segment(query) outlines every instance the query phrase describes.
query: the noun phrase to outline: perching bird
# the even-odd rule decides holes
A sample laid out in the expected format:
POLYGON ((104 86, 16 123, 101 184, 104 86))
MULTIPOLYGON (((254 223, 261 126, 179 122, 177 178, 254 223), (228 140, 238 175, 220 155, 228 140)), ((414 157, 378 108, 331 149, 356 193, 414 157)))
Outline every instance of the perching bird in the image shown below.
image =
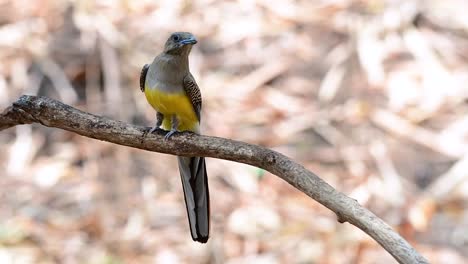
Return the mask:
MULTIPOLYGON (((156 126, 150 130, 150 134, 161 126, 165 130, 169 130, 164 139, 168 139, 177 131, 190 131, 199 133, 202 102, 200 90, 189 70, 189 62, 188 57, 192 47, 198 40, 189 32, 177 32, 172 34, 166 42, 164 51, 156 57, 150 65, 146 64, 141 71, 140 82, 140 88, 144 92, 148 102, 156 111, 156 126)), ((207 242, 209 236, 210 222, 210 210, 208 182, 204 157, 178 157, 178 162, 191 233, 193 240, 203 243, 207 242)))

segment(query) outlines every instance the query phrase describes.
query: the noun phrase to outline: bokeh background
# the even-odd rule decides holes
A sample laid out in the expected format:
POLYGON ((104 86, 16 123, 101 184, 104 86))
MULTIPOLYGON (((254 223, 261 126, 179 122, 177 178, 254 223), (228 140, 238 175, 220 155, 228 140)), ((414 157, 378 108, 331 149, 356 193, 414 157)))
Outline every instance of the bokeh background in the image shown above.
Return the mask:
MULTIPOLYGON (((158 53, 172 31, 192 31, 199 39, 191 55, 191 69, 201 88, 204 101, 202 124, 204 134, 235 139, 272 148, 285 154, 314 172, 339 190, 357 200, 391 225, 433 263, 468 263, 468 255, 468 2, 463 0, 390 1, 376 0, 295 1, 287 0, 112 1, 2 0, 0 4, 0 108, 4 109, 22 94, 49 96, 86 111, 143 126, 152 126, 156 116, 138 88, 140 68, 158 53)), ((0 132, 0 263, 395 263, 391 256, 360 230, 348 224, 339 224, 334 214, 278 178, 257 168, 208 158, 212 211, 212 236, 207 246, 191 242, 177 165, 174 157, 101 142, 56 129, 26 125, 0 132)))

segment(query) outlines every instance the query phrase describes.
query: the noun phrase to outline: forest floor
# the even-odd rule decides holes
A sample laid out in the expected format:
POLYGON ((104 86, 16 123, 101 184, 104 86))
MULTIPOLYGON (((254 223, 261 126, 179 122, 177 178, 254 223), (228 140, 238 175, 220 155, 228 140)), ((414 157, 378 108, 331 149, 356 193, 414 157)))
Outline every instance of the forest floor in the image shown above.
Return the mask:
MULTIPOLYGON (((199 39, 190 56, 191 69, 203 94, 202 128, 203 134, 234 139, 273 148, 300 163, 386 221, 432 263, 468 263, 468 15, 468 2, 463 0, 387 1, 380 0, 296 1, 291 0, 114 1, 0 0, 0 109, 4 109, 23 94, 50 96, 85 111, 139 125, 152 126, 156 116, 138 87, 141 67, 161 51, 166 39, 172 31, 191 31, 199 39)), ((176 159, 172 156, 138 150, 101 142, 56 129, 27 125, 0 132, 0 191, 0 263, 346 263, 394 263, 392 257, 362 231, 348 224, 340 224, 333 213, 275 176, 250 166, 214 159, 207 160, 210 187, 212 219, 211 239, 206 246, 191 241, 176 159)))

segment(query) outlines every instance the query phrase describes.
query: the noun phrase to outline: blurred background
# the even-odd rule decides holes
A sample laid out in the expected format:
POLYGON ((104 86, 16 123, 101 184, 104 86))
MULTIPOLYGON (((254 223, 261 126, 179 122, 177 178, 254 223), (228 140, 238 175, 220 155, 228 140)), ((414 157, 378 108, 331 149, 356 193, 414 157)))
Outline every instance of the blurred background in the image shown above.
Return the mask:
MULTIPOLYGON (((468 52, 468 2, 463 0, 390 1, 376 0, 336 0, 332 1, 282 0, 116 1, 0 0, 0 109, 4 109, 23 94, 49 96, 86 111, 143 126, 153 126, 156 115, 139 89, 140 68, 161 51, 166 38, 174 31, 191 31, 199 40, 190 57, 191 69, 203 93, 202 133, 257 144, 280 151, 314 172, 340 191, 352 197, 390 224, 432 263, 468 263, 468 52)), ((212 235, 208 244, 202 245, 191 241, 176 160, 171 156, 123 147, 36 125, 26 125, 0 132, 0 263, 375 263, 395 263, 392 257, 360 230, 348 224, 339 224, 334 214, 275 176, 250 166, 214 159, 207 160, 212 208, 212 235)))

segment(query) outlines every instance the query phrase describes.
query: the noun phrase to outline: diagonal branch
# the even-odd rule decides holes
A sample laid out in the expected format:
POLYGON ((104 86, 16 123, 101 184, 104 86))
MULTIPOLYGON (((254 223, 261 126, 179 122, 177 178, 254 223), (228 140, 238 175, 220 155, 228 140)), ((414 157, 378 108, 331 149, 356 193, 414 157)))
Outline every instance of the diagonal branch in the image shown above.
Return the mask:
POLYGON ((50 98, 23 95, 0 115, 0 131, 21 124, 39 123, 45 126, 63 129, 88 137, 110 142, 117 144, 150 151, 183 156, 203 156, 228 160, 244 163, 264 169, 276 175, 331 210, 337 215, 340 222, 349 222, 364 231, 374 239, 400 263, 428 263, 411 245, 400 236, 386 223, 369 211, 361 206, 354 200, 339 192, 316 175, 278 152, 262 147, 246 143, 222 138, 199 135, 191 133, 179 133, 173 136, 171 140, 163 141, 164 131, 158 130, 152 134, 146 134, 147 128, 133 125, 84 112, 50 98))

